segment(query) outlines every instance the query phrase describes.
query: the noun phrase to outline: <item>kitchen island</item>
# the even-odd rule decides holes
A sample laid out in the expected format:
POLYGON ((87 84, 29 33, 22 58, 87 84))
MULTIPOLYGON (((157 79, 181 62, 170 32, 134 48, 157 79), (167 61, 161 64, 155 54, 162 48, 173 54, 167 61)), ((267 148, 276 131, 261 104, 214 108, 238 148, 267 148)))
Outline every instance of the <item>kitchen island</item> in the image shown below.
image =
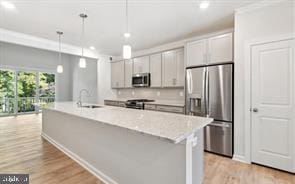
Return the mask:
POLYGON ((76 103, 72 102, 61 102, 59 103, 54 103, 43 109, 42 124, 42 137, 50 142, 81 165, 106 183, 115 184, 201 184, 203 179, 203 127, 212 122, 212 119, 207 118, 144 110, 139 110, 108 106, 103 106, 96 108, 77 107, 76 103))

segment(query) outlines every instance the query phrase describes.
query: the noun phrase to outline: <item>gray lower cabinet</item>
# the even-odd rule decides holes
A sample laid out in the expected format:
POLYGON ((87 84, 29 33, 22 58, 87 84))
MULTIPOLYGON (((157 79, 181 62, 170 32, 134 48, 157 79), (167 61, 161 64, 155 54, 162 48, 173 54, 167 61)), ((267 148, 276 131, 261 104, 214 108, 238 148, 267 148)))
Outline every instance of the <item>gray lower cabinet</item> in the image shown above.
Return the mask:
MULTIPOLYGON (((183 114, 185 113, 184 108, 185 107, 179 106, 162 105, 156 104, 145 104, 145 110, 151 110, 165 112, 176 113, 183 114)), ((125 107, 125 102, 120 101, 106 100, 104 102, 105 105, 121 107, 125 107)))
POLYGON ((176 113, 183 114, 185 113, 184 108, 185 107, 177 106, 162 105, 150 104, 145 104, 145 110, 153 110, 157 111, 166 112, 176 113))

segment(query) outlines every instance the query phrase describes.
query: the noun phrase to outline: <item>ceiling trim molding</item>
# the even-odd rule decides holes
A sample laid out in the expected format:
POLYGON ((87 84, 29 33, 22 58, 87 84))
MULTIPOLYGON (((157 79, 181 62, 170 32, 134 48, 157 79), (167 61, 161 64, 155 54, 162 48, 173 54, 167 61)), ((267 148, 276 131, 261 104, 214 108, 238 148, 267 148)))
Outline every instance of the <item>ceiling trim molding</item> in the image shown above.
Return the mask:
MULTIPOLYGON (((5 29, 0 28, 0 41, 15 44, 34 48, 52 51, 57 52, 59 52, 59 44, 58 42, 42 38, 21 33, 12 31, 5 29)), ((81 55, 81 47, 79 47, 67 44, 62 44, 62 53, 79 56, 81 55)), ((99 58, 99 54, 95 51, 93 51, 89 49, 84 49, 84 56, 90 58, 97 59, 99 58)))
POLYGON ((263 1, 256 2, 252 4, 236 9, 235 12, 236 15, 245 13, 253 11, 258 9, 261 8, 276 4, 283 2, 291 1, 289 0, 261 0, 263 1))

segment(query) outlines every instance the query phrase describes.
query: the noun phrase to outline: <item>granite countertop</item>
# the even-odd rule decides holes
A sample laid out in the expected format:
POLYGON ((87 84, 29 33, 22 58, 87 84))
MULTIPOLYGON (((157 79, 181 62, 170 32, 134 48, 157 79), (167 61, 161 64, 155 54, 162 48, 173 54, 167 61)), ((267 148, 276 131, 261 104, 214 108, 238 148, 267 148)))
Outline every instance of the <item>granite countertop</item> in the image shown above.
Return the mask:
MULTIPOLYGON (((152 104, 159 105, 174 106, 184 107, 185 106, 185 102, 184 101, 176 100, 157 100, 157 99, 153 102, 145 102, 145 104, 152 104)), ((128 99, 124 98, 115 98, 111 99, 106 99, 104 100, 111 101, 126 102, 128 100, 132 100, 132 98, 128 99)), ((135 97, 134 99, 136 99, 135 97)))
POLYGON ((101 108, 92 109, 86 108, 78 108, 75 102, 56 102, 51 104, 47 107, 45 109, 57 111, 76 116, 96 121, 102 123, 127 129, 141 133, 149 135, 168 140, 176 144, 184 140, 193 133, 194 133, 201 129, 213 121, 213 119, 209 118, 200 117, 169 113, 154 111, 148 111, 125 108, 116 107, 110 106, 103 106, 103 104, 101 108))

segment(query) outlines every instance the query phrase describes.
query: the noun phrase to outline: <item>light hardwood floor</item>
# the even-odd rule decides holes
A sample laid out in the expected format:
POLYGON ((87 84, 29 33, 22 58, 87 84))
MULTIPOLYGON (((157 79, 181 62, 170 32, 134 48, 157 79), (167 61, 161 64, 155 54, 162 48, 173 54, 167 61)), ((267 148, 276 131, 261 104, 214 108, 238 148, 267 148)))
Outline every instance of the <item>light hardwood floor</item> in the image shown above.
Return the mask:
MULTIPOLYGON (((49 143, 41 138, 41 115, 22 115, 24 116, 12 117, 6 117, 0 118, 0 173, 26 173, 30 174, 30 184, 76 184, 80 183, 87 184, 102 184, 102 182, 84 169, 64 154, 49 143)), ((207 153, 205 155, 205 173, 204 184, 295 184, 295 176, 291 174, 256 165, 249 165, 234 161, 230 159, 207 153)))

